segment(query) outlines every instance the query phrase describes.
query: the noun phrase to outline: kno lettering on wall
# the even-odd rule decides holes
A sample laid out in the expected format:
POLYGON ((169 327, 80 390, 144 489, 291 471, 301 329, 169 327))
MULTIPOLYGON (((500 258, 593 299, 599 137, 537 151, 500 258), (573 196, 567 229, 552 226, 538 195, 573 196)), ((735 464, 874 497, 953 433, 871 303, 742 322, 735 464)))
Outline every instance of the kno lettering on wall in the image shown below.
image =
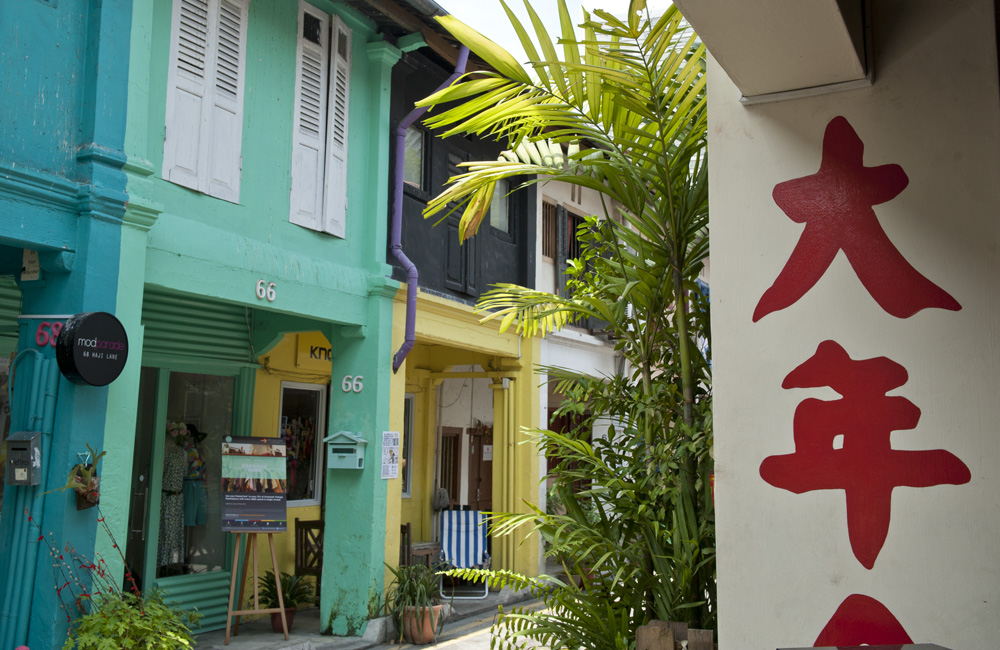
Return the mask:
POLYGON ((329 361, 331 360, 332 348, 324 348, 320 346, 310 346, 309 351, 309 355, 310 359, 329 361))
MULTIPOLYGON (((946 450, 898 450, 891 447, 891 432, 916 428, 921 410, 907 398, 886 393, 905 384, 909 375, 903 366, 885 357, 854 361, 839 343, 829 340, 820 343, 815 354, 790 372, 781 384, 784 389, 830 387, 842 396, 836 400, 805 399, 796 408, 793 421, 794 453, 766 457, 759 467, 760 476, 770 485, 799 494, 815 490, 844 490, 848 535, 855 558, 867 569, 872 570, 890 530, 892 490, 900 486, 923 488, 945 484, 965 484, 971 480, 970 470, 961 460, 946 450)), ((928 307, 956 311, 962 308, 953 297, 919 273, 890 242, 871 207, 893 199, 909 182, 900 165, 863 166, 863 142, 845 118, 836 116, 826 128, 819 172, 776 185, 773 199, 791 220, 807 224, 787 263, 757 304, 752 321, 795 304, 822 276, 838 252, 843 250, 861 283, 888 314, 905 319, 928 307)), ((868 596, 853 593, 845 599, 816 639, 816 646, 912 643, 909 635, 885 605, 868 596)))
POLYGON ((313 370, 320 372, 326 372, 330 371, 333 355, 332 346, 325 336, 319 332, 297 334, 296 353, 296 364, 298 368, 313 370))

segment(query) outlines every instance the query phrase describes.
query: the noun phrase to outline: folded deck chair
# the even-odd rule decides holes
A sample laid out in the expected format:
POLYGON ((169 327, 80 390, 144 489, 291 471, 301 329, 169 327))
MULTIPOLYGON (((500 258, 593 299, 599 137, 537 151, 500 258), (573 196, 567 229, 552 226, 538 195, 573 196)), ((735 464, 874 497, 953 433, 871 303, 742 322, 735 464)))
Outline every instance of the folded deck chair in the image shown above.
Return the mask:
MULTIPOLYGON (((445 569, 460 568, 471 568, 484 569, 490 567, 490 557, 486 549, 487 529, 484 512, 478 511, 445 510, 440 512, 441 536, 441 560, 445 569)), ((443 597, 459 599, 480 599, 488 596, 488 584, 484 581, 482 594, 463 596, 445 593, 443 576, 438 586, 443 597)))

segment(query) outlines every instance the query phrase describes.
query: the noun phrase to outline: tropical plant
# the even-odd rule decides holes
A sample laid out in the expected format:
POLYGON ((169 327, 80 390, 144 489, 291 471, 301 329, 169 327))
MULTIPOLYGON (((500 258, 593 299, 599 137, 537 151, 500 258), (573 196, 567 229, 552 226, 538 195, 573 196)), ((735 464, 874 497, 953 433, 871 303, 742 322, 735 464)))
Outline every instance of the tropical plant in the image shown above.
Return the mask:
POLYGON ((96 476, 97 464, 107 452, 102 450, 99 454, 86 443, 90 458, 89 462, 76 464, 69 471, 67 481, 65 485, 42 494, 48 494, 56 492, 61 492, 72 489, 77 497, 78 510, 97 505, 99 501, 99 477, 96 476))
POLYGON ((193 647, 194 641, 189 628, 196 625, 201 616, 194 612, 176 610, 164 602, 162 595, 154 590, 140 596, 130 592, 93 597, 89 612, 74 621, 71 635, 63 646, 64 650, 119 650, 123 648, 139 648, 147 650, 178 650, 193 647))
POLYGON ((525 2, 535 33, 535 41, 505 3, 504 7, 531 62, 530 74, 507 52, 450 15, 438 20, 496 71, 472 74, 420 103, 441 108, 426 123, 448 135, 495 137, 509 146, 497 161, 472 162, 427 208, 427 218, 447 210, 462 210, 460 237, 472 237, 487 212, 498 180, 524 177, 536 184, 554 180, 594 189, 603 196, 604 214, 589 216, 577 232, 583 252, 570 266, 563 296, 509 284, 496 285, 476 305, 485 320, 499 319, 501 332, 513 326, 522 335, 544 334, 591 317, 604 321, 626 365, 617 375, 597 379, 553 368, 542 369, 566 397, 563 409, 609 417, 618 423, 604 438, 590 442, 580 433, 537 432, 539 446, 564 461, 551 473, 566 513, 503 514, 493 519, 497 534, 530 525, 548 541, 552 554, 570 559, 566 571, 577 580, 551 582, 552 610, 546 614, 516 613, 505 618, 510 644, 531 636, 570 647, 627 647, 636 627, 653 618, 686 621, 696 627, 715 627, 714 511, 710 490, 712 436, 708 301, 697 281, 708 255, 707 130, 704 47, 673 6, 654 20, 642 0, 633 0, 624 20, 604 11, 583 14, 582 38, 576 33, 564 1, 559 1, 561 36, 556 47, 531 5, 525 2), (615 628, 602 635, 581 633, 599 623, 615 628))
MULTIPOLYGON (((300 605, 313 603, 314 593, 311 585, 301 576, 282 572, 280 576, 282 596, 283 603, 285 608, 296 608, 300 605)), ((267 609, 279 607, 276 581, 273 571, 268 571, 265 575, 258 577, 258 583, 260 594, 261 604, 267 609)))
POLYGON ((121 586, 120 579, 99 553, 90 559, 68 544, 60 550, 50 534, 44 534, 29 515, 29 523, 39 529, 38 540, 46 546, 52 559, 53 576, 58 600, 69 621, 69 629, 63 650, 118 650, 123 647, 150 650, 178 650, 190 648, 195 644, 190 629, 196 626, 202 617, 201 613, 176 609, 165 601, 162 594, 155 589, 141 592, 99 507, 97 521, 117 552, 120 563, 125 566, 125 588, 121 586))
POLYGON ((428 610, 440 604, 439 591, 439 578, 436 570, 424 564, 400 565, 395 567, 385 564, 394 577, 387 589, 384 605, 387 615, 392 617, 402 640, 408 626, 403 623, 409 610, 421 619, 428 615, 428 610))

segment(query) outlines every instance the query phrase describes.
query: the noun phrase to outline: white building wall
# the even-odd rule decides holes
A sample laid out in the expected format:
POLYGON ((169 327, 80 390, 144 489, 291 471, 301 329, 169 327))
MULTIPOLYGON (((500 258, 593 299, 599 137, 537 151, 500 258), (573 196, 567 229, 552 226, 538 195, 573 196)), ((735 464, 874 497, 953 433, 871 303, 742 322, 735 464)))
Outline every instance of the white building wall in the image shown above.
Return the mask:
MULTIPOLYGON (((493 389, 489 388, 492 380, 475 378, 444 379, 438 391, 439 425, 443 427, 457 427, 465 430, 460 439, 461 477, 459 482, 461 489, 459 503, 468 503, 468 485, 470 445, 468 429, 473 428, 477 420, 489 425, 493 425, 493 389)), ((482 372, 482 367, 476 366, 458 366, 451 368, 451 372, 482 372)), ((440 439, 435 447, 441 452, 440 439)))
POLYGON ((914 642, 936 643, 956 650, 994 650, 1000 641, 1000 453, 998 381, 1000 374, 1000 305, 998 298, 1000 219, 1000 117, 994 7, 988 0, 873 2, 875 82, 872 88, 772 104, 745 106, 738 103, 739 92, 713 60, 709 69, 713 332, 720 642, 722 650, 759 650, 812 645, 842 602, 853 593, 874 597, 895 616, 914 642), (893 432, 893 449, 947 450, 970 468, 970 483, 893 489, 888 535, 871 571, 857 561, 848 538, 844 490, 810 491, 797 495, 764 482, 759 469, 765 458, 794 452, 793 415, 802 399, 837 400, 832 389, 782 389, 785 376, 812 356, 824 340, 837 341, 854 360, 885 356, 906 368, 908 380, 889 394, 906 398, 921 410, 917 427, 893 432), (833 117, 845 116, 864 143, 864 166, 900 164, 910 181, 898 196, 873 208, 884 231, 909 264, 960 302, 961 310, 926 309, 904 320, 889 315, 872 299, 841 251, 813 288, 794 304, 752 323, 755 306, 783 268, 803 231, 771 199, 776 184, 816 173, 821 161, 824 129, 833 117))

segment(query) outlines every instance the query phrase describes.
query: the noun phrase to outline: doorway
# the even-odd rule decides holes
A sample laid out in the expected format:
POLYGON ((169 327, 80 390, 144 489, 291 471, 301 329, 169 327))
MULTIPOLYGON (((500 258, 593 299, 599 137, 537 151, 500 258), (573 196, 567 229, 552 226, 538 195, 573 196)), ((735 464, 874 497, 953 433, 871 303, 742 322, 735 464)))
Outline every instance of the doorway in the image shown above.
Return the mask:
MULTIPOLYGON (((176 371, 162 368, 142 367, 140 378, 126 561, 142 590, 159 587, 182 609, 216 610, 227 602, 232 554, 231 542, 222 530, 221 475, 221 454, 223 438, 234 433, 238 376, 176 371)), ((216 617, 206 616, 201 623, 201 630, 214 629, 216 617)))

